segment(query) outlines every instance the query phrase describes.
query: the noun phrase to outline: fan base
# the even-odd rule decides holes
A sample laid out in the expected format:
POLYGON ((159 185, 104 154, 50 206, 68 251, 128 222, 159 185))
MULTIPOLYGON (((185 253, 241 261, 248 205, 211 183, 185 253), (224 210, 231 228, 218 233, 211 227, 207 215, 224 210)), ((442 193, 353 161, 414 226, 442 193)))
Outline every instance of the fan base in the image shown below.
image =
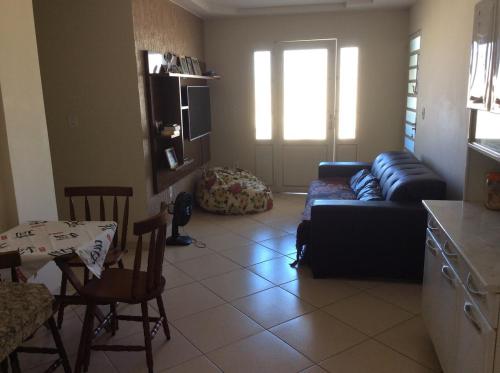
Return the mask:
POLYGON ((169 246, 187 246, 191 244, 192 242, 192 238, 188 236, 182 236, 178 235, 180 236, 171 236, 166 239, 166 245, 169 246))

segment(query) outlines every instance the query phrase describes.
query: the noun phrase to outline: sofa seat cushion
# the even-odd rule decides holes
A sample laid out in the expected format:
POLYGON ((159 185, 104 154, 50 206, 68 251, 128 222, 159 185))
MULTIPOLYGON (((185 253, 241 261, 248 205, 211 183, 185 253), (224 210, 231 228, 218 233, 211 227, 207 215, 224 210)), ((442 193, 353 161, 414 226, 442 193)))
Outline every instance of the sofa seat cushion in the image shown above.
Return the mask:
POLYGON ((329 178, 313 181, 310 185, 307 197, 306 204, 303 214, 302 220, 307 221, 311 219, 311 206, 314 200, 324 199, 331 200, 356 200, 356 195, 351 188, 349 184, 350 180, 349 178, 337 177, 335 178, 329 178))
POLYGON ((255 176, 245 170, 220 167, 214 167, 204 171, 202 176, 197 185, 196 194, 196 198, 200 207, 207 211, 222 214, 244 214, 261 212, 269 210, 273 207, 273 196, 271 190, 260 180, 255 176))
POLYGON ((0 362, 19 346, 52 316, 53 308, 53 297, 47 288, 41 284, 23 283, 0 282, 0 362))

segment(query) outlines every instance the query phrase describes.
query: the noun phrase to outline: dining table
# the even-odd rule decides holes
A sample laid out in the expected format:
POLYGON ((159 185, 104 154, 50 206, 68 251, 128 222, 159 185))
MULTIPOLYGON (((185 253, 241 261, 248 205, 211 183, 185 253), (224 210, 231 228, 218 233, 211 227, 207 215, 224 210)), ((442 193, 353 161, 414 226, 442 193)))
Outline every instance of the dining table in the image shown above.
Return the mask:
MULTIPOLYGON (((39 220, 23 223, 5 232, 0 234, 0 252, 19 251, 21 259, 21 266, 16 269, 19 280, 25 282, 32 278, 36 278, 36 273, 52 260, 68 278, 68 280, 76 291, 76 295, 56 297, 56 301, 63 302, 70 298, 78 298, 81 304, 86 304, 79 294, 84 285, 68 262, 77 256, 94 277, 100 278, 104 267, 105 259, 117 229, 117 223, 112 221, 48 221, 39 220)), ((99 309, 95 315, 101 323, 98 331, 105 327, 109 317, 105 317, 99 309)), ((0 272, 0 281, 8 280, 10 273, 0 272)))

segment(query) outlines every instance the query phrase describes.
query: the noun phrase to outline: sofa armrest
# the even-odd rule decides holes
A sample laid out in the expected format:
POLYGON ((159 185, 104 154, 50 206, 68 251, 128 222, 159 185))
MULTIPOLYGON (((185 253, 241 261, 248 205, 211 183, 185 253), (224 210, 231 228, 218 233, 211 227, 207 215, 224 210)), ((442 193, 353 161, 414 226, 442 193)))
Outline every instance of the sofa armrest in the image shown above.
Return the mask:
POLYGON ((329 200, 317 200, 312 202, 311 215, 311 237, 317 244, 335 247, 347 246, 370 245, 374 242, 384 242, 388 245, 392 245, 398 242, 405 242, 409 239, 424 238, 427 221, 427 213, 421 203, 413 204, 403 204, 387 201, 329 200))
POLYGON ((317 200, 313 202, 311 213, 309 251, 311 268, 315 277, 324 277, 329 275, 340 276, 387 276, 415 281, 421 281, 424 258, 427 214, 421 203, 409 204, 400 204, 388 201, 356 201, 317 200))
POLYGON ((335 224, 340 225, 346 224, 349 225, 354 224, 357 226, 364 227, 364 223, 372 222, 378 222, 371 225, 376 225, 382 222, 399 222, 396 226, 401 226, 404 222, 399 220, 400 218, 422 220, 425 227, 427 214, 425 209, 421 203, 410 203, 406 204, 389 201, 370 201, 348 200, 316 200, 312 202, 311 213, 311 220, 314 222, 324 221, 331 226, 335 224))
POLYGON ((319 179, 337 177, 351 177, 360 170, 365 168, 370 169, 372 165, 371 163, 357 162, 321 162, 319 165, 319 179))

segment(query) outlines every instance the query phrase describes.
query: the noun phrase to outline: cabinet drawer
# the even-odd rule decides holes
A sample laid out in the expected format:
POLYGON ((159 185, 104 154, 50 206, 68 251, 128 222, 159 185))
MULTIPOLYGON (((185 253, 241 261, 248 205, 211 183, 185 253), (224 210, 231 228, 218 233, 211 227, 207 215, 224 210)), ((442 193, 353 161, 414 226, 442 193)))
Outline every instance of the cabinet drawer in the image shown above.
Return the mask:
POLYGON ((484 285, 477 277, 455 247, 451 242, 443 231, 439 228, 431 230, 429 226, 427 233, 427 241, 426 245, 437 248, 448 261, 454 270, 458 275, 461 282, 483 315, 494 329, 498 324, 498 314, 500 310, 500 298, 497 294, 486 291, 484 285))
POLYGON ((494 354, 496 334, 495 331, 483 317, 481 313, 469 296, 466 290, 462 286, 461 298, 457 327, 458 334, 457 339, 457 343, 455 373, 490 373, 493 369, 494 354))
POLYGON ((467 263, 460 257, 459 259, 458 274, 463 285, 472 300, 478 307, 480 311, 488 321, 493 328, 497 328, 498 320, 498 315, 500 308, 500 302, 497 294, 486 291, 484 285, 470 269, 467 263))

